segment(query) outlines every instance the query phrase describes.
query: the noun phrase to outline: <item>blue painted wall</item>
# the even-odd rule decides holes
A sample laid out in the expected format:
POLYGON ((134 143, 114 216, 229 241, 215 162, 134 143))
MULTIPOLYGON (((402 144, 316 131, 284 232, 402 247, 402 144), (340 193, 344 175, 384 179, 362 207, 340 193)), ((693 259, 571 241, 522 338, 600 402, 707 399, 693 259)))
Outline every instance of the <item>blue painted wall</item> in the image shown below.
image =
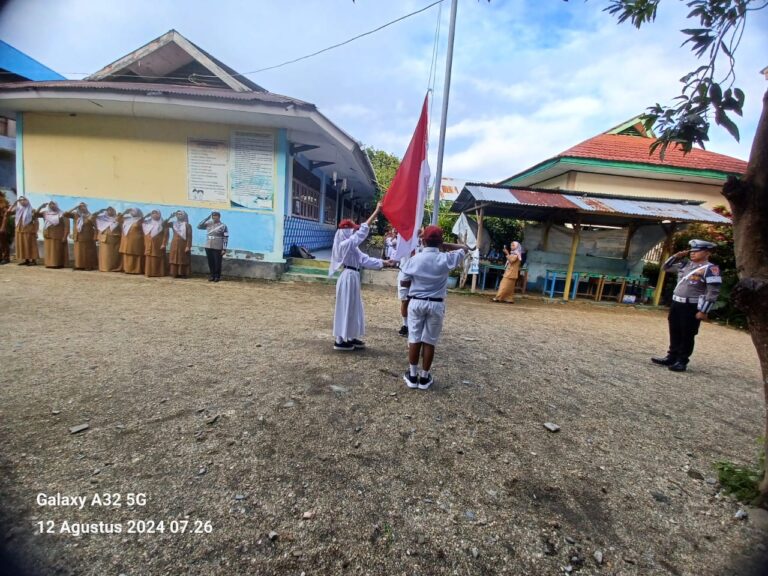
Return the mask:
POLYGON ((303 246, 311 251, 332 247, 336 228, 334 226, 324 225, 317 222, 290 216, 292 217, 285 217, 284 228, 284 255, 288 255, 292 245, 303 246))
MULTIPOLYGON (((274 251, 275 217, 270 214, 261 214, 248 211, 225 210, 219 210, 222 220, 228 227, 230 236, 228 248, 235 251, 232 257, 247 259, 259 255, 267 254, 274 251)), ((199 249, 194 251, 201 254, 206 240, 205 231, 196 229, 197 224, 210 214, 211 210, 178 206, 171 206, 122 201, 113 199, 100 199, 55 195, 47 196, 32 194, 27 197, 35 208, 48 201, 53 200, 58 203, 61 209, 67 210, 84 201, 92 213, 110 205, 120 212, 132 207, 140 208, 146 216, 153 209, 159 209, 165 219, 173 212, 179 209, 186 211, 193 229, 193 246, 199 249)))

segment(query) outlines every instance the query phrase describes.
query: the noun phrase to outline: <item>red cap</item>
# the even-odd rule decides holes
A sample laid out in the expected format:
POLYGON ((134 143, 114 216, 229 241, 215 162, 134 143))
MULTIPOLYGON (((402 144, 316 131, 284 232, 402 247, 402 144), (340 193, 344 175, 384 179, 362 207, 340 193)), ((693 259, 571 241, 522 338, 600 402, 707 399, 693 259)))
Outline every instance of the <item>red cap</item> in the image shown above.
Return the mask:
POLYGON ((434 225, 430 225, 425 228, 422 235, 422 240, 426 242, 429 241, 443 241, 443 230, 438 226, 434 225))
POLYGON ((353 229, 357 230, 360 226, 350 219, 344 219, 339 223, 338 228, 341 229, 353 229))

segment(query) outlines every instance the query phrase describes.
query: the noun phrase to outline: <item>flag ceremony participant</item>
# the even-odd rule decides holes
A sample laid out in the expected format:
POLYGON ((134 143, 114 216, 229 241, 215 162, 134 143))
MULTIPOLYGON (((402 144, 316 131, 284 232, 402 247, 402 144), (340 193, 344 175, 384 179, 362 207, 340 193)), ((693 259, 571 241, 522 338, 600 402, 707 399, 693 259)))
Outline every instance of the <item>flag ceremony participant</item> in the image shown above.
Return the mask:
POLYGON ((163 219, 159 210, 152 210, 149 216, 144 218, 142 225, 144 235, 145 257, 145 277, 162 277, 166 275, 165 265, 166 257, 166 250, 168 234, 166 223, 163 219))
POLYGON ((122 257, 122 264, 123 272, 127 274, 144 274, 144 257, 145 251, 144 238, 144 234, 142 226, 143 220, 143 214, 141 210, 137 208, 130 208, 123 213, 120 217, 122 232, 119 251, 122 257))
POLYGON ((422 237, 424 246, 420 252, 411 257, 402 270, 403 278, 402 285, 408 288, 410 300, 408 307, 408 355, 409 369, 404 375, 405 384, 412 389, 429 389, 433 383, 431 371, 436 345, 441 334, 445 313, 445 305, 444 300, 447 294, 447 282, 450 271, 460 266, 469 247, 443 243, 443 232, 440 227, 432 225, 425 228, 422 237), (421 357, 421 370, 419 370, 419 361, 421 357), (452 251, 446 253, 442 251, 447 249, 452 251))
POLYGON ((207 236, 205 248, 209 269, 209 281, 215 282, 219 282, 221 278, 221 273, 223 256, 227 248, 229 234, 227 226, 221 220, 220 212, 214 211, 207 217, 203 221, 198 224, 198 229, 206 231, 207 236))
POLYGON ((54 200, 41 205, 36 212, 36 216, 43 219, 44 255, 45 268, 62 268, 68 265, 68 247, 69 225, 68 220, 58 206, 54 200))
POLYGON ((407 288, 402 285, 402 269, 408 259, 417 249, 419 242, 418 232, 423 220, 424 210, 430 176, 428 161, 428 93, 424 99, 420 116, 414 133, 402 161, 382 202, 382 212, 397 232, 392 252, 387 257, 399 262, 401 271, 398 275, 398 294, 402 324, 398 333, 402 336, 408 336, 407 310, 409 305, 407 288))
POLYGON ((676 271, 678 275, 677 285, 674 290, 668 316, 669 334, 669 347, 666 357, 655 357, 651 359, 653 363, 666 366, 672 371, 681 372, 686 371, 689 360, 694 348, 694 340, 702 320, 706 320, 717 300, 722 283, 719 266, 709 262, 709 257, 716 244, 707 241, 694 239, 689 242, 690 249, 673 254, 663 265, 663 269, 669 272, 676 271), (687 254, 689 259, 684 259, 687 254))
POLYGON ((512 241, 508 250, 506 246, 503 247, 503 251, 506 258, 506 267, 498 289, 496 294, 492 301, 497 302, 514 303, 515 286, 518 278, 522 259, 522 252, 519 242, 512 241))
POLYGON ((360 274, 361 268, 378 269, 385 267, 394 267, 394 262, 370 257, 360 250, 359 245, 368 237, 370 224, 380 212, 381 204, 380 202, 366 222, 359 226, 349 219, 341 220, 334 239, 329 270, 329 277, 342 267, 344 267, 336 283, 336 297, 333 326, 334 350, 351 351, 364 348, 365 344, 361 339, 365 333, 365 322, 364 309, 361 295, 360 274))
POLYGON ((5 196, 4 192, 0 189, 0 265, 10 263, 10 239, 8 231, 10 213, 9 215, 10 207, 5 196))
POLYGON ((95 227, 87 207, 86 203, 80 203, 78 206, 64 213, 64 217, 69 218, 74 220, 73 238, 74 242, 74 270, 95 270, 98 265, 98 260, 96 248, 96 240, 95 227))
MULTIPOLYGON (((175 214, 176 220, 172 223, 173 236, 169 253, 170 275, 174 278, 186 278, 191 275, 192 228, 188 221, 188 217, 186 212, 182 210, 178 210, 175 214)), ((168 224, 171 218, 170 217, 166 224, 168 224)))
POLYGON ((33 208, 26 197, 20 196, 8 210, 8 215, 15 215, 15 254, 18 265, 36 265, 39 254, 37 239, 38 229, 38 222, 33 208))
POLYGON ((119 218, 114 208, 110 207, 102 209, 92 215, 91 220, 94 224, 98 234, 97 238, 99 243, 98 250, 98 269, 102 272, 120 272, 122 269, 121 256, 119 250, 121 239, 122 228, 120 224, 119 218))

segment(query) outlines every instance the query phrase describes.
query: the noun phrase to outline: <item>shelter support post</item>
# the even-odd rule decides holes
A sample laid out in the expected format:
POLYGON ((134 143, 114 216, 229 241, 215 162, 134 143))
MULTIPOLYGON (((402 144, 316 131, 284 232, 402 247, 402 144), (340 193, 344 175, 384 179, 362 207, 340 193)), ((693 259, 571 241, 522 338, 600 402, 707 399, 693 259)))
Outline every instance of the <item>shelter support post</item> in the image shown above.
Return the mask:
MULTIPOLYGON (((476 247, 480 255, 480 248, 483 230, 483 217, 484 209, 481 207, 477 213, 478 223, 478 229, 476 247)), ((477 280, 479 274, 473 274, 472 276, 471 291, 472 293, 476 292, 477 280)))
POLYGON ((569 295, 572 283, 572 277, 574 272, 576 255, 580 239, 581 225, 580 220, 577 220, 574 224, 574 229, 570 257, 565 282, 563 297, 563 299, 567 301, 569 299, 569 295))
POLYGON ((658 307, 663 287, 666 273, 663 269, 663 264, 669 257, 672 247, 672 238, 676 228, 676 224, 665 225, 661 224, 666 233, 666 237, 659 264, 659 273, 653 299, 653 305, 658 307))
POLYGON ((634 223, 630 223, 628 227, 625 245, 623 255, 623 259, 627 260, 629 253, 632 239, 638 228, 638 225, 634 223))
POLYGON ((542 250, 547 251, 548 249, 550 229, 551 229, 553 223, 554 222, 550 219, 546 221, 545 226, 543 233, 542 244, 542 250))

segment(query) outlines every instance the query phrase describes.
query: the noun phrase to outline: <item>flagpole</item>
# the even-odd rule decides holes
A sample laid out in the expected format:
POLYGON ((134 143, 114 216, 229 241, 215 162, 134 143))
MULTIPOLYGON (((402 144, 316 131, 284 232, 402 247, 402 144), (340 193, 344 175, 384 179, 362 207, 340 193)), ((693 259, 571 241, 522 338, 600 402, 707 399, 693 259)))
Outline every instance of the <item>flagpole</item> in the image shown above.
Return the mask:
POLYGON ((452 0, 451 8, 445 78, 443 94, 442 110, 439 139, 437 163, 434 184, 434 196, 433 211, 431 221, 432 225, 437 225, 438 221, 442 174, 443 158, 449 98, 452 64, 456 17, 458 0, 452 0))

